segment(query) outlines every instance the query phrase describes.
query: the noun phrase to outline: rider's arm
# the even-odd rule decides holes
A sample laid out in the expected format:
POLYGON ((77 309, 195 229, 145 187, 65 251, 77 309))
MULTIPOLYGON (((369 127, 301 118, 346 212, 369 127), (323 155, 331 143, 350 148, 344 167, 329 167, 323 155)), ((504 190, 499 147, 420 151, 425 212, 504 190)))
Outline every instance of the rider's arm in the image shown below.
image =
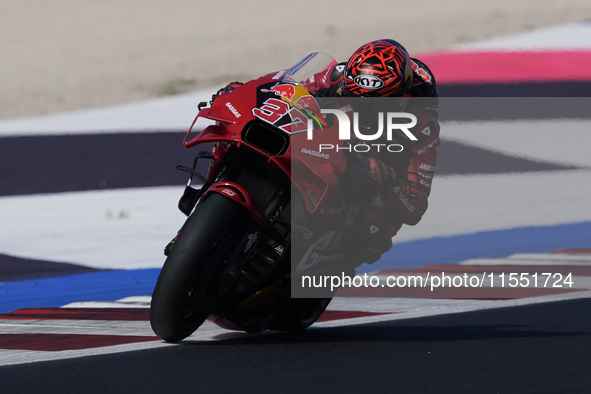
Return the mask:
POLYGON ((433 116, 421 110, 413 110, 419 121, 418 125, 411 130, 418 140, 410 144, 411 155, 406 169, 393 170, 389 166, 390 174, 387 182, 383 182, 380 195, 383 203, 404 223, 410 225, 417 224, 427 209, 428 204, 427 200, 431 190, 431 185, 435 171, 436 159, 436 149, 439 144, 439 124, 433 116))

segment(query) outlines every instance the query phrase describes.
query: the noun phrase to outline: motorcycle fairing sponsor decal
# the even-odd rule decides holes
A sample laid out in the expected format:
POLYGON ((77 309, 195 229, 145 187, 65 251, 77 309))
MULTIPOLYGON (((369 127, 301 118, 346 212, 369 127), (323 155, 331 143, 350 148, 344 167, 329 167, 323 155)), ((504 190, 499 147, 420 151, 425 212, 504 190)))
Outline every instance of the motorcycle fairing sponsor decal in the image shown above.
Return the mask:
POLYGON ((308 128, 309 119, 311 119, 316 126, 322 128, 327 127, 325 120, 320 113, 320 109, 314 97, 304 88, 300 86, 288 84, 277 84, 268 88, 260 88, 261 92, 274 94, 268 98, 258 107, 252 109, 252 114, 258 118, 279 128, 291 134, 306 131, 308 128))
POLYGON ((330 249, 334 250, 334 246, 338 244, 339 238, 336 231, 330 231, 321 237, 310 246, 302 259, 294 269, 298 272, 302 272, 307 270, 314 266, 321 264, 328 264, 343 257, 342 253, 330 253, 330 249))
POLYGON ((302 148, 301 153, 307 154, 312 156, 319 157, 325 159, 329 159, 330 157, 330 155, 313 150, 305 148, 302 148))
POLYGON ((226 188, 222 189, 221 188, 221 193, 226 195, 230 197, 234 197, 237 196, 237 193, 230 189, 226 188))
POLYGON ((241 116, 241 115, 237 109, 229 102, 225 102, 227 103, 225 105, 236 118, 240 118, 241 116))

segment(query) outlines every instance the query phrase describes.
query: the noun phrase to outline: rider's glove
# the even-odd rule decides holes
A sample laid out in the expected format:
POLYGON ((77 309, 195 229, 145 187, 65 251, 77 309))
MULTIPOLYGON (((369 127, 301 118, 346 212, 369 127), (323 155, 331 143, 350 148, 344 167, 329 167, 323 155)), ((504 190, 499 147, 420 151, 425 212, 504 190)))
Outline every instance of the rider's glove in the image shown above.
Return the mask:
POLYGON ((244 83, 239 82, 235 81, 237 82, 232 82, 217 91, 212 97, 210 104, 214 103, 213 102, 218 96, 229 93, 235 89, 239 86, 243 84, 244 83))
POLYGON ((356 172, 363 182, 378 186, 384 186, 395 181, 395 171, 389 168, 379 159, 375 157, 369 157, 365 156, 360 158, 355 168, 356 172))

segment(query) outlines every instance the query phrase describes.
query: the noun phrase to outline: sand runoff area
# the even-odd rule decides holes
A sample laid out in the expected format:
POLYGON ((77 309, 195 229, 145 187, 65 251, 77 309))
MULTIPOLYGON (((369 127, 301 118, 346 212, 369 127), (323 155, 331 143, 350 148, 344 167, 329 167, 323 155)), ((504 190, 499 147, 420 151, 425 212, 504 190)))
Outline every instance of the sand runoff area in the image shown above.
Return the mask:
POLYGON ((463 0, 434 1, 424 0, 405 1, 377 0, 355 1, 347 0, 333 1, 301 0, 292 2, 263 0, 257 1, 224 0, 210 1, 180 0, 114 0, 92 1, 68 0, 1 0, 0 5, 0 76, 0 118, 5 119, 111 105, 217 86, 233 80, 247 80, 268 72, 288 67, 310 52, 323 51, 343 61, 359 46, 377 38, 393 38, 403 43, 413 55, 449 47, 455 44, 526 31, 539 27, 591 19, 591 3, 587 0, 505 0, 485 1, 463 0))

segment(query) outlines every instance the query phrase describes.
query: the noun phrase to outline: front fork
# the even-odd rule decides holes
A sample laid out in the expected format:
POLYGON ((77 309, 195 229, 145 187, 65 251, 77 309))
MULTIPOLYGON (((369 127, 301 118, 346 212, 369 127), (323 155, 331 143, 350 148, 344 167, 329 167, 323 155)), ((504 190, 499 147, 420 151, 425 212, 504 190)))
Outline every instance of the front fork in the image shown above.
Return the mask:
POLYGON ((190 176, 182 196, 179 201, 178 206, 179 210, 187 216, 189 216, 201 197, 213 192, 219 193, 241 205, 250 213, 252 219, 261 226, 266 226, 268 220, 272 218, 290 196, 290 184, 288 183, 278 188, 274 196, 266 207, 262 207, 257 204, 246 189, 239 184, 231 181, 235 176, 227 177, 219 174, 227 172, 223 170, 219 171, 221 166, 214 166, 219 169, 212 174, 212 168, 216 159, 210 151, 202 151, 197 154, 194 160, 192 168, 178 165, 177 169, 188 172, 190 176), (200 159, 210 160, 209 173, 207 177, 201 174, 196 170, 200 159), (202 183, 198 188, 192 186, 194 178, 198 178, 202 183))
POLYGON ((200 159, 210 160, 210 164, 215 159, 212 153, 207 151, 202 151, 197 154, 193 163, 193 168, 191 168, 179 165, 176 168, 182 171, 188 172, 190 176, 182 196, 179 201, 178 206, 179 210, 187 216, 189 216, 199 199, 212 183, 204 176, 197 171, 197 166, 200 159), (192 187, 194 176, 204 183, 198 188, 192 187))
POLYGON ((227 156, 223 163, 217 163, 213 154, 208 151, 202 151, 197 154, 194 160, 192 168, 177 165, 177 168, 190 174, 185 190, 179 201, 178 207, 185 215, 189 216, 195 208, 201 198, 205 198, 213 193, 220 194, 240 205, 248 212, 252 224, 245 233, 244 244, 239 247, 248 252, 257 241, 259 235, 264 233, 271 223, 276 219, 290 197, 290 184, 288 179, 279 186, 270 200, 263 207, 258 204, 247 190, 239 183, 233 182, 244 169, 238 161, 235 165, 231 164, 236 156, 227 156), (210 160, 209 171, 207 177, 198 172, 197 167, 201 159, 210 160), (193 187, 194 178, 198 179, 203 183, 197 187, 193 187))

